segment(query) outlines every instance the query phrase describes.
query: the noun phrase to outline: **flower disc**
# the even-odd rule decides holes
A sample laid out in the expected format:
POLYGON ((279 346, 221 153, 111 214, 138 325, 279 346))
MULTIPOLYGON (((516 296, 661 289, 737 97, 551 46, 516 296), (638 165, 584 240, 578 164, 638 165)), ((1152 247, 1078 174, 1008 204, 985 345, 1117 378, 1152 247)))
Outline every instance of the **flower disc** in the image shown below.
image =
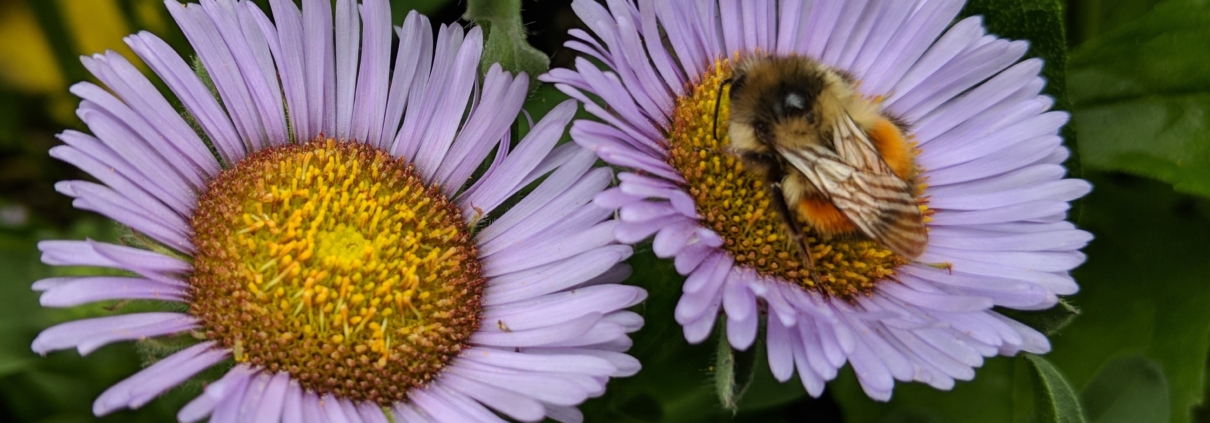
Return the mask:
POLYGON ((483 283, 477 252, 459 210, 434 186, 426 186, 407 162, 363 144, 328 140, 259 150, 210 182, 192 219, 196 252, 191 280, 192 313, 202 321, 206 336, 233 350, 236 361, 290 374, 306 389, 385 405, 405 399, 409 389, 426 384, 463 346, 478 327, 483 283))

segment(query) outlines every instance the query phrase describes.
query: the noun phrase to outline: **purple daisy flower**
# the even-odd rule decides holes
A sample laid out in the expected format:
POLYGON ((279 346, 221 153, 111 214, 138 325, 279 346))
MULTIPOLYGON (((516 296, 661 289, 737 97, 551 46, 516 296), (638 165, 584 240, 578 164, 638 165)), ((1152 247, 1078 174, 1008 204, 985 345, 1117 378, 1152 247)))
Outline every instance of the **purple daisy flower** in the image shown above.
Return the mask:
POLYGON ((38 354, 73 347, 84 355, 110 342, 172 336, 200 339, 108 389, 93 403, 96 415, 140 406, 205 369, 221 365, 230 369, 177 414, 180 421, 333 422, 490 422, 504 419, 582 421, 577 404, 603 393, 607 380, 636 373, 641 365, 625 353, 643 319, 627 309, 646 298, 643 289, 617 284, 629 274, 630 247, 615 242, 613 212, 591 202, 613 180, 610 169, 593 167, 596 155, 573 144, 555 146, 577 107, 571 100, 556 107, 510 151, 509 131, 527 95, 528 78, 508 74, 495 64, 478 83, 482 30, 443 25, 434 37, 428 19, 412 12, 401 27, 392 28, 387 0, 337 1, 335 14, 327 0, 271 1, 273 21, 250 1, 204 0, 199 4, 165 3, 201 59, 211 86, 158 37, 144 31, 125 40, 176 96, 189 121, 130 62, 112 52, 83 59, 88 70, 109 89, 85 82, 71 88, 83 100, 77 113, 94 134, 66 130, 51 154, 90 173, 101 182, 65 181, 56 186, 80 208, 95 211, 132 228, 142 248, 91 241, 46 241, 39 245, 47 265, 104 267, 129 272, 124 276, 50 278, 34 283, 46 307, 67 307, 104 300, 156 300, 176 305, 159 312, 140 312, 68 322, 43 331, 32 344, 38 354), (479 178, 467 183, 494 150, 494 157, 479 178), (531 184, 536 187, 517 202, 506 201, 531 184))
POLYGON ((1041 60, 1021 60, 1028 44, 987 35, 978 16, 951 23, 964 5, 962 0, 872 1, 641 1, 637 3, 576 1, 573 8, 592 32, 574 30, 568 46, 601 62, 606 70, 581 57, 573 69, 555 69, 543 78, 580 101, 601 121, 577 120, 571 132, 574 140, 609 163, 634 170, 619 175, 620 185, 596 196, 595 203, 620 210, 617 239, 631 244, 652 237, 655 255, 674 259, 677 271, 687 277, 675 315, 690 343, 706 340, 721 311, 730 345, 742 351, 754 344, 761 316, 767 316, 766 334, 769 368, 778 380, 787 381, 796 371, 809 394, 817 397, 845 363, 850 363, 870 398, 889 400, 896 380, 921 382, 947 390, 958 380, 970 380, 985 357, 1050 350, 1046 336, 993 310, 995 306, 1023 310, 1047 309, 1079 288, 1068 272, 1086 259, 1079 251, 1092 237, 1065 220, 1069 202, 1090 192, 1088 182, 1065 178, 1061 163, 1069 156, 1058 134, 1069 115, 1050 109, 1054 101, 1042 94, 1041 60), (899 156, 915 170, 910 177, 928 229, 927 248, 921 256, 909 261, 864 236, 834 236, 812 227, 805 228, 814 268, 806 267, 780 216, 771 209, 768 186, 727 150, 729 102, 716 105, 737 61, 760 56, 804 56, 854 80, 849 82, 866 101, 902 128, 910 142, 899 156))

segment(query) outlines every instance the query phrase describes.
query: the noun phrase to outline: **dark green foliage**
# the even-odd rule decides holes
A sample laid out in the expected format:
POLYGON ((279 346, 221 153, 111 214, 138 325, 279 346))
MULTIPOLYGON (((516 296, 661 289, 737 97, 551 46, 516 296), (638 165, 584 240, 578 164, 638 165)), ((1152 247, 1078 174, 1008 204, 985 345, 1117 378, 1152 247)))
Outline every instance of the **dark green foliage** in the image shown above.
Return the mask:
POLYGON ((1081 394, 1081 400, 1089 421, 1097 423, 1162 422, 1169 421, 1170 417, 1168 385, 1163 373, 1163 369, 1154 361, 1143 356, 1132 356, 1117 359, 1110 362, 1099 371, 1081 394))
POLYGON ((1028 363, 1031 370, 1031 384, 1034 395, 1034 421, 1041 423, 1082 423, 1086 421, 1078 398, 1070 385, 1060 372, 1050 363, 1040 356, 1027 354, 1023 357, 1028 363))
POLYGON ((1210 197, 1210 98, 1210 3, 1193 0, 1171 0, 1160 3, 1151 11, 1073 50, 1070 69, 1071 93, 1076 124, 1085 129, 1088 142, 1080 144, 1080 152, 1089 168, 1127 172, 1168 182, 1179 191, 1210 197))

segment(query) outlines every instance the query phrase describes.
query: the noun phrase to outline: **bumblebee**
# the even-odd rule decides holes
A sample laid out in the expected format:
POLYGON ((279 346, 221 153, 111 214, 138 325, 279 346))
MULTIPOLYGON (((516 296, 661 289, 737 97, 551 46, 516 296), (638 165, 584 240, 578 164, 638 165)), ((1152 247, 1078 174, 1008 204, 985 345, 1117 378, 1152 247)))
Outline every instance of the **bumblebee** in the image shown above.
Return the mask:
POLYGON ((730 80, 730 152, 743 160, 745 167, 761 174, 767 182, 773 203, 810 267, 814 267, 805 239, 801 222, 806 222, 816 232, 826 235, 860 235, 880 243, 896 254, 908 259, 917 259, 927 246, 928 236, 921 210, 914 195, 913 162, 902 124, 884 114, 878 104, 865 98, 856 90, 854 78, 803 56, 755 56, 741 62, 730 80))

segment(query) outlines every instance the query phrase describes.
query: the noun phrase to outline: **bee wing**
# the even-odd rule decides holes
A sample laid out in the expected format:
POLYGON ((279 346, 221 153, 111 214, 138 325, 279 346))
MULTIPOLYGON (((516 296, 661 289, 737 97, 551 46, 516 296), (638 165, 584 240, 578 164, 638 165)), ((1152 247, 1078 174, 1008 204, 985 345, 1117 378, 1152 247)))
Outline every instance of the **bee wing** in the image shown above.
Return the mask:
POLYGON ((798 170, 867 236, 885 245, 897 254, 910 258, 919 257, 927 244, 927 234, 921 214, 909 184, 895 175, 882 159, 868 137, 848 116, 843 116, 833 139, 835 151, 817 145, 804 148, 791 148, 781 145, 776 146, 778 153, 798 170))

